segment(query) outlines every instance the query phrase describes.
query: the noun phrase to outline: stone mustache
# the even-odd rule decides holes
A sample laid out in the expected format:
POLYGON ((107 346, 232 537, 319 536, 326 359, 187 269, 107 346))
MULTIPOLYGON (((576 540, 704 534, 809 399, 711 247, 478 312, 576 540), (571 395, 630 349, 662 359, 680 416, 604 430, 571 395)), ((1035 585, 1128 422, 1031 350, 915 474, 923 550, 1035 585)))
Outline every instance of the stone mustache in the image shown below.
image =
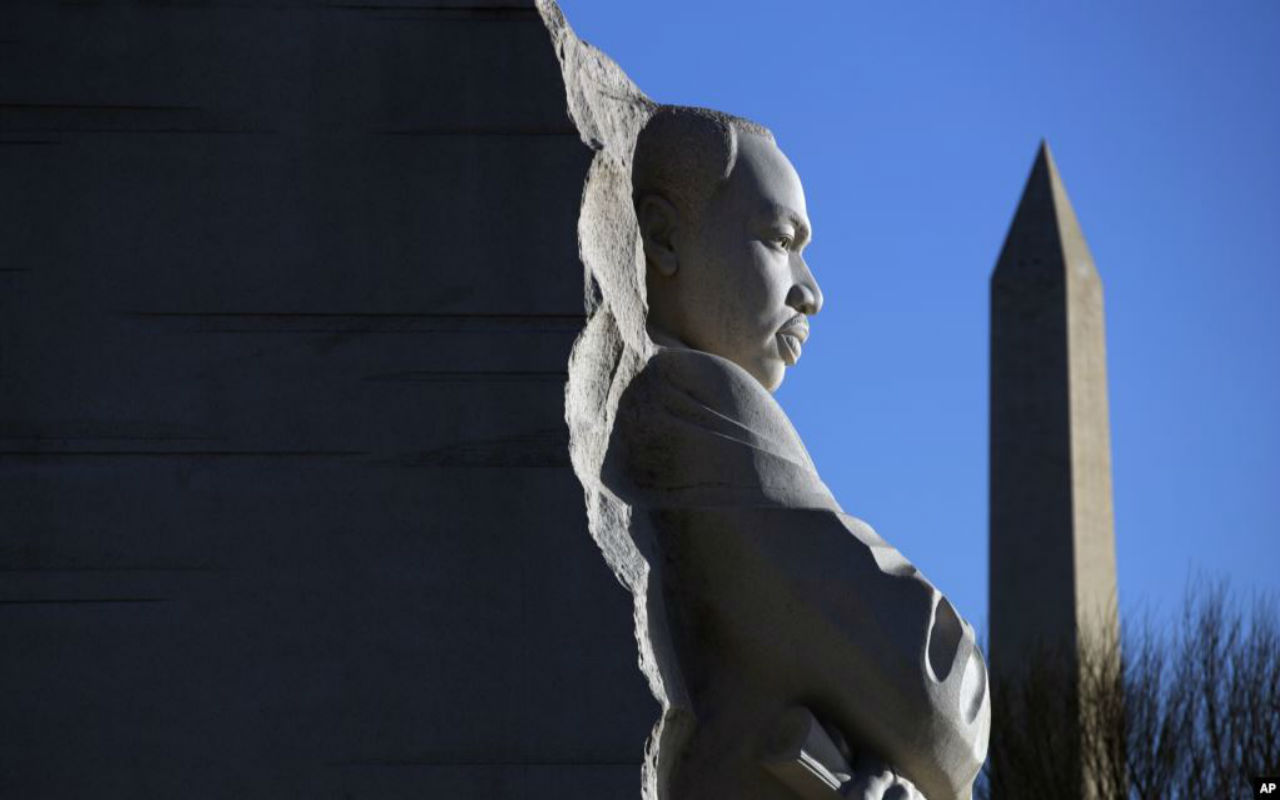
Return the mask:
POLYGON ((588 321, 571 357, 566 403, 574 468, 584 488, 591 531, 617 577, 633 592, 640 664, 663 711, 650 739, 642 779, 645 800, 778 800, 820 798, 967 800, 986 753, 989 715, 986 669, 972 629, 928 581, 865 523, 844 513, 820 478, 802 442, 772 394, 797 360, 824 297, 802 254, 810 234, 801 180, 766 128, 716 111, 654 105, 607 56, 576 38, 553 1, 538 0, 563 68, 570 110, 583 139, 596 150, 583 195, 578 237, 586 274, 588 321))

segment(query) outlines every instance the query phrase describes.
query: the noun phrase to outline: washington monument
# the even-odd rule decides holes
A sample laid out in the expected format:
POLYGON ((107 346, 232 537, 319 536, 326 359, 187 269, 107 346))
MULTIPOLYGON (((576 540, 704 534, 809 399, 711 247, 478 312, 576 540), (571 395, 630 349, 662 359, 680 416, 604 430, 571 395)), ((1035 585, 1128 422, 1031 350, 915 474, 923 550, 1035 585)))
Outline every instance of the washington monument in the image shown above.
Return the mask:
POLYGON ((1073 653, 1081 641, 1117 635, 1115 553, 1102 284, 1047 144, 1042 143, 991 280, 990 589, 989 603, 991 667, 996 680, 1012 678, 1039 648, 1054 648, 1073 653))

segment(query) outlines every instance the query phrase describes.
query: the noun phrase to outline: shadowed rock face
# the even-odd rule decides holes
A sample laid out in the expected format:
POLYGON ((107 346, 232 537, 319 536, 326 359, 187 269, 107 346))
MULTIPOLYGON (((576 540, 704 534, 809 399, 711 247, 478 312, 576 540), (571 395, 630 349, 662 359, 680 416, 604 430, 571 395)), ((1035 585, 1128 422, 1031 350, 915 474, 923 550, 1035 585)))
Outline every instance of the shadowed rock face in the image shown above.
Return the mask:
POLYGON ((574 227, 591 153, 566 115, 560 65, 532 0, 0 3, 0 678, 0 799, 394 798, 591 800, 635 796, 635 776, 656 706, 635 668, 628 604, 586 533, 580 486, 569 464, 563 393, 565 365, 584 320, 574 227))
POLYGON ((606 56, 576 38, 553 2, 539 4, 561 58, 571 115, 596 154, 583 195, 578 237, 586 274, 588 321, 574 348, 565 400, 574 467, 585 491, 591 531, 617 576, 633 592, 640 664, 663 711, 650 740, 643 784, 647 800, 921 797, 964 800, 985 756, 989 721, 986 669, 971 628, 917 570, 863 522, 844 513, 819 476, 799 436, 771 393, 801 355, 810 317, 821 310, 822 293, 802 254, 810 228, 800 178, 766 129, 719 112, 656 106, 606 56))

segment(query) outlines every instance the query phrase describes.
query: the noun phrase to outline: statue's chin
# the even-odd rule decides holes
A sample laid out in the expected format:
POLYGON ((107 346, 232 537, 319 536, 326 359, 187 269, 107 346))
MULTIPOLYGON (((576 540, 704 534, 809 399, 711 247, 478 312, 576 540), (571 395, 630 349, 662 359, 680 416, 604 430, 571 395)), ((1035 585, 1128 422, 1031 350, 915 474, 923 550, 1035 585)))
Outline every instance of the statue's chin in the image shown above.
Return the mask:
POLYGON ((786 367, 781 361, 775 361, 757 365, 753 369, 747 367, 747 371, 755 377, 770 394, 776 392, 784 380, 786 367))
POLYGON ((726 355, 721 356, 731 361, 748 373, 770 393, 775 392, 781 385, 785 376, 786 364, 779 358, 771 358, 764 356, 751 359, 735 358, 731 356, 726 355))

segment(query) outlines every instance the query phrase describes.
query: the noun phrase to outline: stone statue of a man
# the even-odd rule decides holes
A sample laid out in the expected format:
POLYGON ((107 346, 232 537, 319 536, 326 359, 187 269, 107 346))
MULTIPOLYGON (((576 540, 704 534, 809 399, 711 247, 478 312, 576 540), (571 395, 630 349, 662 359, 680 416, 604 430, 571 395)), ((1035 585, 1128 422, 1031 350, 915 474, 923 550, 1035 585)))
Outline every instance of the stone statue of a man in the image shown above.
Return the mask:
POLYGON ((653 105, 605 55, 576 39, 551 0, 538 0, 562 61, 571 112, 584 139, 598 149, 584 194, 579 230, 582 257, 589 270, 589 320, 571 359, 566 401, 574 468, 585 489, 592 532, 615 573, 634 592, 641 665, 664 711, 648 747, 645 800, 910 800, 967 800, 988 745, 989 711, 986 670, 972 630, 928 580, 863 522, 845 514, 819 476, 800 438, 772 394, 798 359, 824 297, 803 256, 812 232, 800 178, 767 129, 712 110, 653 105))
POLYGON ((672 645, 694 718, 682 755, 671 773, 671 798, 782 798, 830 784, 831 796, 908 797, 912 785, 931 800, 966 798, 985 755, 988 713, 985 669, 971 630, 930 583, 865 524, 844 514, 819 477, 797 433, 771 395, 800 356, 811 316, 822 308, 823 296, 802 255, 812 233, 799 176, 767 130, 747 121, 700 109, 659 107, 637 140, 632 173, 633 197, 645 257, 649 334, 657 347, 620 399, 601 480, 633 510, 632 526, 645 526, 663 560, 663 589, 672 645))

